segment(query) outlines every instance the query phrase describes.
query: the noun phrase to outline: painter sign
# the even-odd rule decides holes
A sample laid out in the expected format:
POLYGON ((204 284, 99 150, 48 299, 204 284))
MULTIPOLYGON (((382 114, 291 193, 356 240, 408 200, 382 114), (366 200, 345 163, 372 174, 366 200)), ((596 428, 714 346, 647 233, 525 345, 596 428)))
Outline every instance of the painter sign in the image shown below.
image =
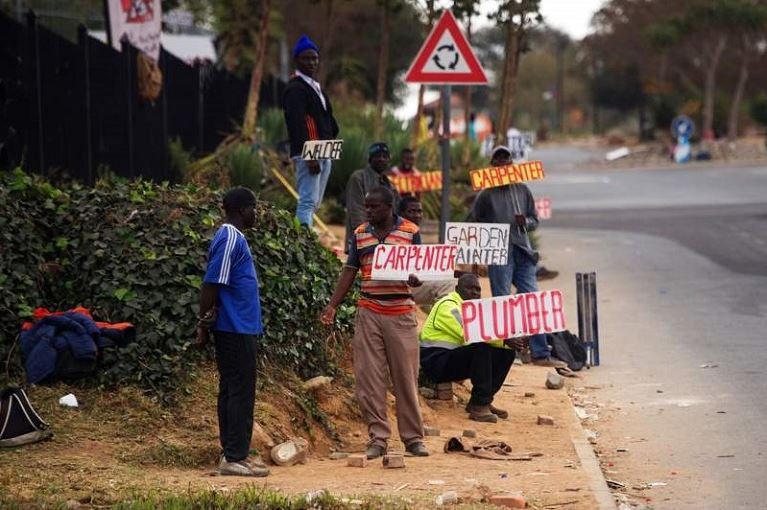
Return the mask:
POLYGON ((303 145, 301 158, 305 160, 317 160, 326 159, 337 160, 341 158, 341 156, 343 145, 343 140, 307 140, 303 145))
POLYGON ((465 340, 471 343, 557 332, 565 330, 564 301, 560 290, 552 290, 463 301, 461 311, 465 340))
POLYGON ((456 264, 506 265, 508 261, 510 224, 478 223, 448 222, 446 226, 445 243, 458 246, 456 264))
POLYGON ((524 163, 485 168, 470 171, 469 178, 474 191, 527 181, 540 180, 545 177, 543 165, 541 161, 531 161, 524 163))
POLYGON ((130 44, 145 53, 156 61, 159 60, 162 16, 160 0, 107 0, 107 4, 109 23, 109 30, 112 46, 119 51, 121 50, 121 39, 126 36, 130 44))
POLYGON ((539 220, 547 220, 551 218, 552 214, 551 199, 547 197, 543 197, 535 199, 535 204, 537 215, 539 220))
POLYGON ((375 280, 407 280, 412 273, 422 280, 444 280, 453 278, 454 274, 457 251, 457 247, 444 244, 398 245, 379 244, 374 253, 371 278, 375 280))
POLYGON ((394 175, 388 177, 399 193, 415 193, 442 189, 442 172, 438 171, 422 172, 417 175, 394 175))

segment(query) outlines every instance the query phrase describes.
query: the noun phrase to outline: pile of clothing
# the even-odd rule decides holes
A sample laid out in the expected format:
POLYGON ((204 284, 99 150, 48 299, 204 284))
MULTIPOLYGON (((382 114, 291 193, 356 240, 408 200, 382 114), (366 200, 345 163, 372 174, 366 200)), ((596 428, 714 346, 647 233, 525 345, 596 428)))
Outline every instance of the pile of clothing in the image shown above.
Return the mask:
POLYGON ((21 349, 28 383, 33 384, 61 379, 72 379, 85 376, 94 372, 103 349, 118 346, 122 347, 132 342, 135 338, 135 327, 129 323, 108 323, 95 321, 88 309, 81 307, 61 312, 52 312, 44 308, 38 308, 34 311, 33 320, 24 322, 20 336, 21 349))

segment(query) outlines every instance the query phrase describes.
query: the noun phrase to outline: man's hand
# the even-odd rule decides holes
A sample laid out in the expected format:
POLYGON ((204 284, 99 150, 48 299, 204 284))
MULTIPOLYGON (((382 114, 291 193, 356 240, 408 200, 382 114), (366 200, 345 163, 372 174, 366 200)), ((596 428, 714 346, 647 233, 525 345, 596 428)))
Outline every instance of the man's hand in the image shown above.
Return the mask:
POLYGON ((410 287, 419 287, 424 283, 414 274, 410 274, 408 278, 407 283, 410 287))
POLYGON ((320 318, 320 322, 325 325, 332 325, 334 321, 336 314, 336 307, 329 305, 327 305, 322 312, 320 318))
POLYGON ((508 347, 510 347, 518 351, 522 351, 526 348, 527 344, 527 338, 523 337, 518 337, 516 338, 504 339, 504 344, 508 347))
POLYGON ((208 330, 213 327, 217 319, 217 308, 214 306, 208 310, 205 314, 200 317, 198 321, 198 327, 202 327, 208 330))
POLYGON ((320 173, 321 169, 318 161, 314 160, 307 160, 306 163, 308 168, 311 175, 316 175, 320 173))
POLYGON ((197 335, 194 344, 195 347, 199 348, 203 348, 209 339, 209 330, 201 326, 198 326, 197 331, 197 335))
POLYGON ((515 214, 515 219, 517 227, 518 226, 525 226, 527 222, 527 220, 525 216, 521 214, 515 214))

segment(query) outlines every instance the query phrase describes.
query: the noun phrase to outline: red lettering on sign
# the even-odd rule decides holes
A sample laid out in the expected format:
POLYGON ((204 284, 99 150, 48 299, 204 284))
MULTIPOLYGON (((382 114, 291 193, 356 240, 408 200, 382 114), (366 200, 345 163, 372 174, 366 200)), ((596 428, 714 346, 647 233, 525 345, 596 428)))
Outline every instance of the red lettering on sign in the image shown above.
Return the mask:
POLYGON ((516 336, 521 336, 527 334, 528 329, 524 296, 521 295, 516 297, 510 296, 507 301, 508 313, 508 319, 510 326, 510 333, 516 334, 516 336), (521 330, 518 330, 515 318, 515 308, 519 308, 520 312, 521 324, 520 323, 521 330))
POLYGON ((464 337, 468 342, 469 338, 470 324, 476 320, 477 316, 476 304, 474 302, 464 301, 461 310, 462 319, 462 323, 464 327, 464 337))
POLYGON ((483 341, 490 341, 495 339, 485 331, 485 315, 483 303, 479 303, 478 306, 480 308, 479 313, 480 318, 479 325, 480 336, 483 341))
POLYGON ((540 324, 539 309, 538 296, 534 294, 525 294, 525 302, 527 310, 528 327, 529 335, 538 334, 540 331, 540 324))
POLYGON ((379 250, 377 249, 374 253, 374 257, 373 268, 377 270, 382 269, 383 265, 380 261, 380 256, 383 252, 383 250, 379 250))
POLYGON ((551 327, 547 322, 547 318, 550 313, 548 309, 546 296, 548 291, 542 291, 540 294, 540 306, 541 322, 541 326, 544 332, 549 333, 553 331, 551 327))
POLYGON ((492 304, 492 319, 494 327, 493 331, 495 338, 504 339, 510 337, 509 330, 509 326, 507 314, 503 313, 506 308, 503 302, 493 301, 492 304), (502 317, 498 317, 502 314, 502 317))
POLYGON ((392 248, 388 252, 388 254, 386 260, 383 265, 383 267, 385 267, 389 269, 393 269, 395 265, 396 255, 396 250, 392 248))
POLYGON ((561 292, 557 290, 552 290, 551 293, 552 314, 554 323, 554 330, 556 331, 565 330, 565 320, 563 310, 563 302, 561 292))

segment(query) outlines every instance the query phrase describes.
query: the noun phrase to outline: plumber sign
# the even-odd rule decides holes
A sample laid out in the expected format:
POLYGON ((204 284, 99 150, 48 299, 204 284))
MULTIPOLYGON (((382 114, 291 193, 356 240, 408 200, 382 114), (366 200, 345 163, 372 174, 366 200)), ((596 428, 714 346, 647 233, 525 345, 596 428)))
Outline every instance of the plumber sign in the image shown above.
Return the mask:
POLYGON ((463 301, 461 313, 464 330, 464 337, 467 342, 473 343, 562 331, 566 329, 562 293, 558 290, 552 290, 463 301))
POLYGON ((414 274, 421 280, 443 280, 452 279, 454 275, 456 257, 458 246, 435 244, 411 245, 395 245, 379 244, 374 253, 371 278, 375 280, 392 280, 403 281, 408 279, 410 274, 414 274))

